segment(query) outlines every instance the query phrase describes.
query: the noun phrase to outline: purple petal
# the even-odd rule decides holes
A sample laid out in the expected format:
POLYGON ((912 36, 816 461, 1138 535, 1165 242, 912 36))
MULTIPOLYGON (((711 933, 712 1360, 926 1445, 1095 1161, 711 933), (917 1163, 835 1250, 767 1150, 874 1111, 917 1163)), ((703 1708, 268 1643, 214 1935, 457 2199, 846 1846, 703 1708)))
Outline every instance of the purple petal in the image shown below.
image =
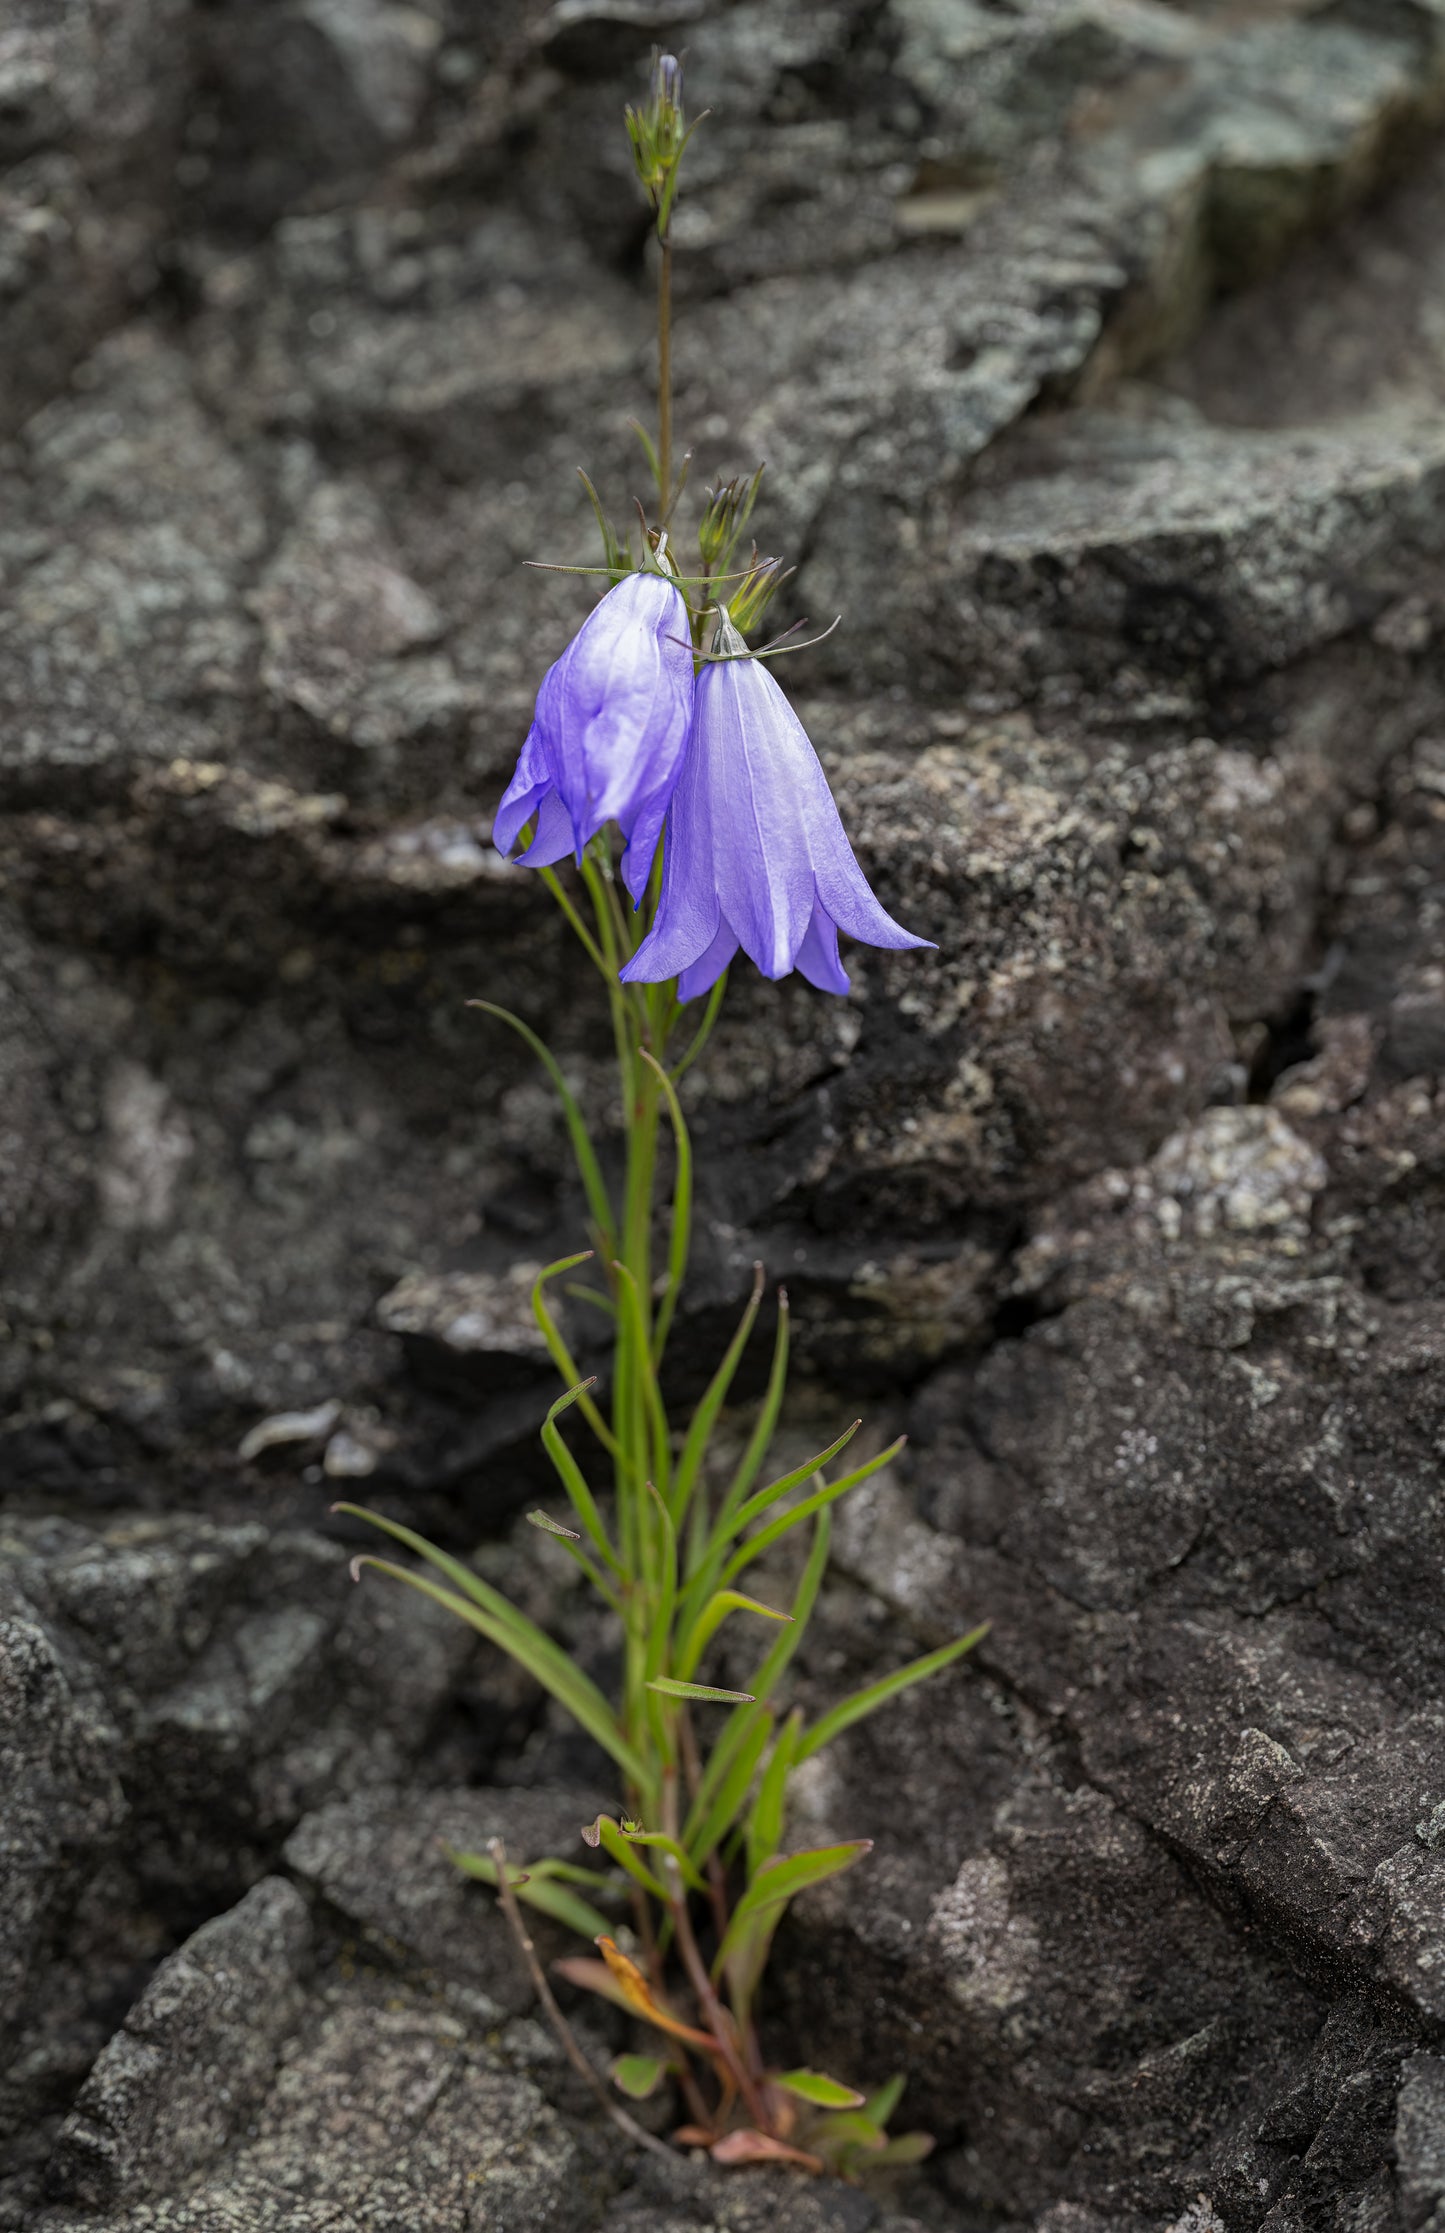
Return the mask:
POLYGON ((738 949, 738 939, 724 921, 711 944, 699 959, 678 975, 677 996, 680 1002, 686 1002, 709 990, 733 959, 738 949))
POLYGON ((692 751, 700 753, 705 765, 717 894, 724 914, 746 951, 766 977, 777 978, 790 972, 813 908, 814 885, 806 825, 820 805, 833 812, 827 786, 802 726, 767 669, 748 659, 706 666, 698 680, 692 751))
POLYGON ((493 829, 493 841, 499 851, 508 856, 521 829, 537 810, 544 793, 552 788, 552 779, 541 737, 534 722, 525 740, 512 778, 497 809, 493 829))
POLYGON ((850 981, 839 960, 837 929, 820 900, 816 903, 805 935, 797 953, 795 968, 820 990, 840 994, 850 990, 850 981))
POLYGON ((549 790, 543 798, 538 813, 537 827, 532 842, 518 860, 518 865, 533 867, 547 866, 574 854, 575 847, 573 826, 565 808, 555 790, 549 790))
POLYGON ((677 976, 683 999, 707 988, 740 943, 764 974, 775 979, 796 968, 822 990, 845 993, 849 982, 838 958, 838 931, 890 949, 930 944, 903 929, 878 903, 854 857, 820 762, 796 714, 765 666, 740 657, 707 665, 698 679, 686 749, 667 817, 664 875, 656 922, 623 976, 641 982, 677 976))
POLYGON ((640 822, 646 824, 641 845, 636 845, 629 887, 644 889, 661 817, 653 809, 665 808, 680 762, 694 695, 686 609, 677 587, 659 574, 633 573, 604 597, 543 681, 537 700, 536 725, 545 739, 557 786, 570 814, 579 850, 608 820, 616 820, 631 841, 640 822))
POLYGON ((669 807, 661 893, 655 923, 631 960, 619 973, 623 982, 658 982, 684 973, 708 951, 719 931, 721 913, 713 877, 710 824, 705 798, 705 774, 694 731, 691 735, 669 807))

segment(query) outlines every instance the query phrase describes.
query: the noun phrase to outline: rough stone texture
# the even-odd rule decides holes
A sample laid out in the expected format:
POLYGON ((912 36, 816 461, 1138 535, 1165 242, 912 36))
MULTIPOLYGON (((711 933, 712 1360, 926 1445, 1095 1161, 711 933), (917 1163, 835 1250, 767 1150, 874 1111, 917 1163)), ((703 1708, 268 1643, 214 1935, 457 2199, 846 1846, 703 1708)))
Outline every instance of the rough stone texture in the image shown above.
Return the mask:
POLYGON ((311 1534, 185 1518, 124 1520, 100 1529, 52 1518, 0 1522, 0 1752, 5 1792, 0 1962, 7 2022, 0 2072, 0 2133, 22 2171, 146 1969, 181 1924, 238 1895, 272 1857, 298 1817, 322 1798, 404 1769, 437 1730, 467 1650, 465 1634, 433 1608, 404 1606, 380 1591, 352 1590, 341 1550, 311 1534))
MULTIPOLYGON (((592 1116, 611 1123, 606 1024, 538 890, 491 854, 488 829, 540 675, 585 607, 576 583, 519 564, 591 557, 579 461, 621 511, 638 470, 627 414, 646 405, 649 250, 617 118, 657 38, 685 45, 702 127, 679 223, 679 411, 702 480, 768 459, 765 541, 800 562, 790 611, 846 624, 788 671, 870 875, 937 956, 856 955, 846 1003, 742 973, 690 1093, 701 1176, 698 1259, 677 1384, 696 1382, 758 1256, 788 1280, 806 1369, 788 1435, 829 1439, 865 1389, 911 1453, 859 1498, 797 1683, 810 1704, 987 1615, 978 1656, 809 1769, 794 1824, 876 1834, 874 1859, 784 1939, 778 2039, 866 2078, 896 2060, 941 2153, 897 2207, 975 2233, 1409 2233, 1445 2222, 1445 1771, 1439 1547, 1445 1225, 1445 539, 1445 19, 1437 0, 504 0, 19 0, 0 23, 0 1538, 0 2002, 14 2014, 0 2087, 0 2223, 73 2229, 603 2227, 903 2233, 890 2200, 623 2161, 539 2045, 494 1917, 436 1861, 436 1836, 566 1837, 599 1763, 521 1681, 409 1601, 349 1586, 322 1507, 357 1492, 465 1546, 535 1498, 546 1371, 525 1313, 528 1268, 575 1249, 584 1223, 557 1114, 523 1047, 463 1004, 480 993, 544 1026, 592 1116)), ((530 1541, 483 1554, 607 1678, 606 1644, 530 1541)))

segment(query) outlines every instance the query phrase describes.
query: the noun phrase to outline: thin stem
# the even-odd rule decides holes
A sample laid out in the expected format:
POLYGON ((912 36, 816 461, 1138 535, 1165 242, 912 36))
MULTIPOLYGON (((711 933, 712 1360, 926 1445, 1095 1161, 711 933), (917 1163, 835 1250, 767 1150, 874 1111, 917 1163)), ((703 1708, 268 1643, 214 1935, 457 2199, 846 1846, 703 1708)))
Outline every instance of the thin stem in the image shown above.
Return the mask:
POLYGON ((539 871, 544 883, 594 964, 606 980, 609 975, 606 960, 596 941, 592 937, 552 868, 543 866, 539 871))
POLYGON ((496 1866, 500 1902, 529 1972, 537 1996, 568 2059, 593 2092, 610 2120, 634 2143, 670 2161, 674 2159, 673 2151, 642 2127, 617 2103, 576 2039, 553 1994, 528 1932, 508 1876, 504 1843, 499 1837, 489 1841, 489 1851, 496 1866))
POLYGON ((704 2022, 716 2042, 717 2052, 743 2099, 756 2128, 768 2130, 767 2112, 735 2040, 733 2022, 717 1996, 693 1932, 680 1872, 671 1856, 664 1855, 671 1894, 669 1904, 674 1921, 679 1951, 696 1995, 704 2022))
POLYGON ((662 234, 658 292, 658 349, 659 407, 658 473, 661 503, 667 507, 672 479, 672 417, 671 308, 672 254, 670 220, 662 234))

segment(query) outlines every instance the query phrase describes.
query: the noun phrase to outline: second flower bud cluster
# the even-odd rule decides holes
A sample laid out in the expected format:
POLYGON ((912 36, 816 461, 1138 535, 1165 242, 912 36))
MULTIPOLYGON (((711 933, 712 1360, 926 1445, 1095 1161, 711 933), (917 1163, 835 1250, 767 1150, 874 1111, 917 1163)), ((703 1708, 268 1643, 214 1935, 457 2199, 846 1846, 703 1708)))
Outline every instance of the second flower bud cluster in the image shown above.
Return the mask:
POLYGON ((652 927, 620 976, 648 984, 676 978, 679 999, 690 1000, 712 986, 741 948, 768 979, 796 970, 822 990, 843 994, 850 983, 839 959, 838 934, 898 950, 929 945, 896 923, 873 894, 854 856, 818 757, 787 698, 720 606, 713 655, 695 660, 683 594, 668 574, 648 568, 631 573, 605 595, 541 683, 530 731, 495 819, 494 842, 508 855, 532 819, 536 825, 520 864, 540 868, 581 852, 607 823, 617 823, 626 841, 621 873, 636 906, 645 895, 659 841, 665 839, 660 898, 652 927))

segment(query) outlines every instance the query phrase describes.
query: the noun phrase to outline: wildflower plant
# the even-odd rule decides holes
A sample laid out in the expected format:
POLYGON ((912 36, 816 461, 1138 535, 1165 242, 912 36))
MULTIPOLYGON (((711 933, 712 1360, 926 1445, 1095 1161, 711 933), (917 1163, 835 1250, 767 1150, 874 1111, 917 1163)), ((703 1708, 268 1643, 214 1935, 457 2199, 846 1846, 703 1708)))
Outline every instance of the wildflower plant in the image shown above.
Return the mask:
MULTIPOLYGON (((771 1944, 792 1897, 863 1862, 870 1839, 786 1850, 788 1779, 848 1728, 968 1651, 980 1629, 899 1668, 810 1721, 786 1704, 786 1678, 827 1569, 832 1506, 894 1459, 901 1443, 851 1464, 856 1419, 823 1451, 767 1477, 789 1371, 789 1304, 780 1290, 769 1380, 743 1449, 724 1476, 714 1435, 764 1299, 762 1267, 729 1346, 689 1419, 678 1429, 666 1401, 665 1359, 689 1257, 694 1160, 677 1087, 710 1038, 739 947, 772 980, 796 970, 827 994, 848 991, 837 934, 896 950, 926 945, 886 914, 858 866, 810 739, 763 661, 791 644, 747 647, 785 571, 744 544, 762 472, 709 489, 695 525, 696 567, 686 571, 677 521, 689 460, 674 471, 671 400, 671 219, 688 135, 679 62, 655 55, 649 100, 625 117, 639 177, 656 219, 659 278, 659 427, 656 441, 638 427, 655 487, 654 508, 623 536, 587 484, 603 541, 604 594, 540 686, 533 723, 495 821, 496 844, 540 874, 607 990, 624 1115, 625 1169, 611 1184, 562 1067, 525 1021, 486 1001, 474 1003, 515 1030, 545 1067, 561 1103, 587 1206, 593 1245, 543 1269, 532 1290, 533 1312, 564 1384, 541 1429, 569 1515, 528 1514, 555 1554, 573 1560, 621 1630, 620 1694, 610 1698, 555 1640, 467 1566, 389 1517, 343 1504, 417 1556, 420 1570, 374 1556, 358 1559, 442 1604, 529 1671, 609 1756, 620 1780, 618 1810, 579 1827, 573 1855, 452 1854, 457 1866, 496 1888, 570 2056, 600 2086, 563 2017, 524 1927, 521 1904, 566 1925, 596 1950, 555 1964, 562 1977, 626 2009, 646 2036, 610 2073, 620 2094, 640 2099, 672 2080, 684 2112, 673 2138, 729 2165, 775 2159, 851 2175, 869 2163, 918 2161, 932 2143, 922 2134, 887 2137, 902 2078, 867 2092, 826 2073, 770 2067, 759 2031, 759 1996, 771 1944), (567 1289, 603 1317, 614 1346, 607 1397, 577 1369, 551 1291, 595 1256, 605 1278, 567 1289), (725 1622, 759 1630, 759 1659, 745 1691, 708 1681, 710 1653, 725 1622), (800 1575, 785 1605, 750 1595, 751 1568, 795 1534, 807 1544, 800 1575), (593 1488, 562 1424, 580 1412, 611 1472, 608 1489, 593 1488)), ((605 2090, 612 2113, 640 2143, 657 2145, 605 2090)))

